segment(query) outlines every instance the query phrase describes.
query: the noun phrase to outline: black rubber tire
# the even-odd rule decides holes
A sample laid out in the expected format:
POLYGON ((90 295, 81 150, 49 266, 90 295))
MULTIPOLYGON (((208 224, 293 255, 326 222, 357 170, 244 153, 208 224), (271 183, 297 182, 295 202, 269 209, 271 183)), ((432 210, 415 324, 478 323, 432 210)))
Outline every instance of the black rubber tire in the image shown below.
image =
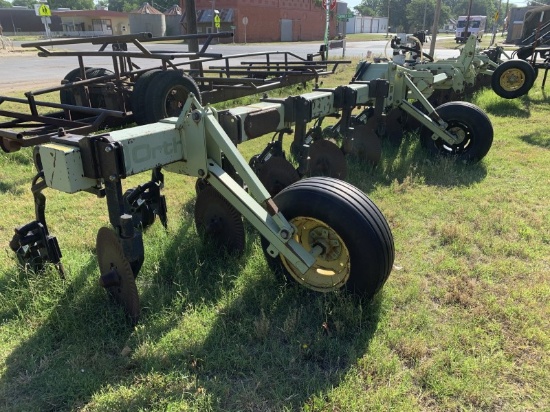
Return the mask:
POLYGON ((508 99, 516 98, 527 94, 533 85, 536 77, 534 68, 527 62, 523 60, 509 60, 500 64, 494 71, 491 77, 491 86, 494 92, 499 96, 508 99), (515 84, 514 78, 510 84, 510 77, 515 75, 520 75, 519 81, 515 84))
MULTIPOLYGON (((94 89, 93 85, 89 85, 90 103, 92 108, 106 108, 106 106, 103 94, 99 87, 94 89)), ((109 69, 101 68, 91 68, 86 70, 86 75, 87 79, 91 79, 111 75, 115 73, 109 69)))
POLYGON ((447 130, 459 133, 464 133, 464 140, 459 144, 451 146, 439 138, 435 140, 432 139, 432 132, 425 128, 421 132, 421 142, 430 154, 435 155, 453 156, 458 160, 473 163, 480 161, 488 152, 492 144, 494 131, 490 119, 483 111, 473 104, 466 102, 452 101, 437 107, 436 111, 439 115, 448 125, 447 130))
POLYGON ((177 117, 190 92, 194 94, 197 100, 202 104, 200 89, 194 80, 179 70, 168 70, 160 72, 154 74, 145 95, 145 103, 147 108, 145 117, 148 123, 153 123, 168 117, 177 117), (180 95, 175 98, 169 96, 178 87, 180 95))
MULTIPOLYGON (((73 92, 69 89, 63 89, 59 91, 60 95, 60 103, 63 104, 75 105, 76 103, 73 92)), ((80 68, 78 67, 68 72, 64 79, 64 80, 69 82, 73 82, 79 78, 80 78, 80 68)), ((85 66, 85 71, 87 71, 91 68, 85 66)), ((66 82, 62 82, 62 84, 64 83, 66 82)))
MULTIPOLYGON (((108 75, 115 74, 111 70, 103 68, 94 68, 86 67, 85 70, 87 79, 91 79, 108 75)), ((94 108, 100 108, 105 107, 103 97, 101 93, 94 93, 93 89, 90 85, 90 105, 94 108)), ((73 90, 66 89, 64 90, 60 90, 60 102, 63 104, 67 104, 76 105, 76 101, 73 90)), ((71 71, 65 76, 65 80, 72 82, 79 78, 80 78, 80 68, 76 68, 71 71)))
POLYGON ((149 85, 154 75, 162 71, 161 69, 153 69, 142 74, 136 81, 134 85, 130 101, 134 120, 139 125, 144 125, 149 123, 146 119, 147 112, 146 93, 149 85))
MULTIPOLYGON (((282 190, 274 199, 279 209, 288 221, 303 218, 315 219, 326 225, 338 235, 347 249, 349 256, 349 272, 346 281, 324 291, 343 289, 364 297, 370 298, 378 292, 388 278, 393 266, 395 252, 392 234, 388 224, 380 210, 364 193, 347 182, 327 177, 313 177, 301 180, 282 190)), ((321 291, 293 277, 283 263, 281 256, 273 257, 266 251, 270 243, 262 237, 262 246, 266 259, 274 271, 283 273, 291 280, 302 284, 309 289, 321 291)), ((324 257, 317 257, 317 263, 324 257)))

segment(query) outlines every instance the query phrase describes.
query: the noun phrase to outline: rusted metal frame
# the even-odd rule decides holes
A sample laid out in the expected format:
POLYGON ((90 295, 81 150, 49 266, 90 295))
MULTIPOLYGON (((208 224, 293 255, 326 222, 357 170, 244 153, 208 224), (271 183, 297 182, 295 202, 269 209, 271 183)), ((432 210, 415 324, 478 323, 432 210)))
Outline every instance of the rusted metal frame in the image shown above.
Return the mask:
MULTIPOLYGON (((37 102, 33 100, 35 106, 46 107, 61 109, 67 109, 72 111, 85 113, 89 114, 96 115, 104 113, 108 116, 113 117, 119 117, 121 118, 126 116, 125 112, 106 109, 100 108, 93 108, 80 106, 49 102, 45 102, 39 101, 37 102)), ((7 97, 5 96, 1 98, 4 101, 8 101, 16 103, 28 104, 30 102, 26 99, 11 97, 7 97)), ((21 113, 4 111, 0 110, 0 114, 5 113, 10 113, 10 115, 5 117, 21 118, 25 118, 25 116, 33 116, 21 113)), ((29 95, 33 92, 28 92, 29 95)))
POLYGON ((9 133, 5 131, 0 131, 0 138, 2 138, 2 143, 12 150, 8 151, 16 151, 23 147, 29 147, 49 142, 52 136, 53 136, 58 132, 50 132, 47 134, 41 134, 36 136, 30 137, 25 137, 21 134, 9 133), (17 148, 13 147, 17 145, 17 148))
POLYGON ((283 72, 281 76, 268 79, 256 78, 230 78, 208 77, 195 77, 193 78, 196 82, 203 83, 215 84, 216 86, 223 87, 227 85, 252 84, 260 83, 263 84, 279 83, 280 81, 284 80, 291 84, 299 83, 305 81, 311 80, 312 76, 300 72, 294 73, 287 73, 283 72))
MULTIPOLYGON (((267 77, 272 76, 276 76, 289 75, 292 73, 280 68, 279 70, 259 70, 255 71, 245 70, 235 70, 231 71, 231 75, 264 75, 267 77)), ((208 69, 203 72, 207 74, 209 73, 214 74, 225 74, 225 70, 221 69, 217 70, 212 70, 208 69)), ((305 71, 295 72, 300 73, 306 72, 305 71)), ((248 78, 253 78, 252 76, 248 78)))
POLYGON ((184 57, 188 57, 190 55, 187 53, 181 53, 172 55, 152 54, 145 56, 141 53, 137 52, 117 51, 102 51, 104 52, 96 51, 60 51, 58 52, 54 52, 48 53, 48 56, 44 56, 42 53, 38 53, 39 57, 59 56, 63 56, 65 57, 69 56, 84 57, 84 56, 91 57, 104 57, 117 56, 137 58, 168 59, 166 58, 172 59, 184 57))
MULTIPOLYGON (((113 66, 115 78, 117 85, 122 85, 123 81, 121 73, 127 73, 126 67, 126 63, 124 58, 120 56, 118 58, 113 55, 113 66)), ((122 104, 122 108, 126 111, 126 106, 124 96, 124 91, 123 87, 116 87, 116 93, 119 100, 122 104)), ((131 77, 132 75, 127 76, 131 77)))
POLYGON ((272 82, 273 80, 268 79, 246 78, 229 78, 209 77, 192 77, 195 82, 215 83, 216 85, 223 86, 229 84, 254 83, 252 82, 263 83, 272 82))
MULTIPOLYGON (((0 115, 20 120, 18 127, 27 127, 21 123, 31 121, 35 122, 39 122, 42 124, 47 124, 43 127, 74 127, 83 123, 72 120, 67 120, 62 118, 49 116, 26 114, 22 113, 18 113, 6 111, 0 111, 0 115)), ((63 114, 58 112, 57 114, 61 115, 63 114)))
MULTIPOLYGON (((255 94, 259 92, 257 89, 240 87, 242 88, 234 88, 224 87, 224 88, 202 92, 201 95, 204 104, 212 104, 242 97, 248 95, 255 94)), ((271 89, 266 89, 266 91, 271 89)))
POLYGON ((95 45, 100 44, 116 42, 116 43, 123 42, 128 42, 134 40, 134 39, 145 40, 149 38, 152 38, 152 34, 147 32, 142 32, 140 33, 123 35, 111 36, 103 36, 99 38, 95 38, 75 39, 60 39, 36 42, 25 43, 21 44, 21 47, 36 47, 60 45, 79 44, 86 43, 95 45))
MULTIPOLYGON (((51 136, 57 134, 59 128, 61 127, 76 134, 84 134, 93 132, 98 130, 108 116, 105 112, 95 117, 83 119, 79 121, 69 120, 54 117, 38 116, 38 118, 28 115, 16 114, 31 121, 40 121, 44 126, 39 126, 33 129, 14 132, 7 130, 0 130, 0 137, 16 143, 20 147, 26 147, 47 142, 51 136), (94 120, 91 122, 85 122, 90 119, 94 120)), ((31 125, 26 124, 19 127, 30 127, 31 125)))
MULTIPOLYGON (((116 70, 115 74, 98 77, 90 79, 86 79, 68 83, 56 86, 40 89, 26 93, 31 93, 37 95, 49 93, 57 91, 64 89, 69 89, 78 86, 87 86, 91 84, 100 83, 106 81, 115 79, 119 80, 116 75, 116 70)), ((139 71, 125 72, 120 72, 120 77, 130 77, 131 74, 139 74, 152 69, 140 69, 139 71)))
MULTIPOLYGON (((92 124, 96 121, 89 123, 83 122, 82 119, 78 121, 74 120, 69 120, 59 117, 53 116, 56 115, 62 116, 62 112, 53 113, 46 115, 39 115, 20 114, 11 112, 12 117, 17 118, 24 121, 32 121, 39 122, 46 125, 50 126, 61 127, 68 127, 73 128, 80 125, 92 124)), ((95 119, 101 117, 104 119, 108 117, 108 113, 103 112, 96 116, 86 119, 95 119)), ((2 113, 0 110, 0 114, 2 113)))
POLYGON ((4 128, 21 128, 25 127, 34 128, 42 126, 42 124, 30 124, 26 123, 27 121, 18 117, 14 117, 15 112, 0 110, 0 116, 10 117, 12 119, 6 121, 0 122, 0 130, 4 128))
MULTIPOLYGON (((245 70, 248 72, 256 73, 254 70, 270 70, 274 69, 287 71, 292 70, 304 69, 305 70, 326 70, 327 66, 325 65, 306 65, 302 64, 298 65, 287 66, 282 62, 277 62, 279 63, 272 62, 269 66, 264 64, 265 65, 259 65, 251 66, 245 70)), ((227 67, 217 66, 209 66, 209 70, 216 70, 216 72, 220 70, 227 70, 227 67)), ((245 68, 242 66, 229 66, 228 70, 229 69, 234 70, 241 70, 245 68)))
POLYGON ((146 55, 148 56, 152 54, 149 50, 138 41, 136 40, 135 39, 132 43, 140 50, 146 55))

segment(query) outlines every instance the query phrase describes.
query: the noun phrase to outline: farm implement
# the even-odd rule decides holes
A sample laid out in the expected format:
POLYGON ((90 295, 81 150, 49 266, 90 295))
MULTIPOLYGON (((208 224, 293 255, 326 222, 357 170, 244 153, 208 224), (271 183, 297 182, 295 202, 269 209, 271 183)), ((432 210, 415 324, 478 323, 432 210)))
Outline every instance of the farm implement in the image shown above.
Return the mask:
MULTIPOLYGON (((435 75, 446 74, 446 79, 426 86, 421 74, 412 76, 416 83, 433 105, 437 105, 451 101, 460 100, 478 90, 484 87, 491 87, 495 93, 501 97, 509 99, 520 97, 530 90, 536 77, 534 68, 543 64, 537 58, 528 63, 523 56, 530 48, 525 48, 508 55, 501 46, 495 46, 480 51, 477 45, 479 39, 474 35, 469 36, 461 50, 459 57, 455 59, 446 59, 434 61, 432 57, 422 51, 423 39, 407 35, 392 40, 393 57, 392 62, 420 72, 429 71, 435 75)), ((549 53, 540 49, 540 55, 549 53)))
POLYGON ((333 88, 317 88, 310 93, 282 98, 265 97, 255 104, 218 111, 202 103, 193 91, 188 92, 177 117, 170 117, 150 124, 94 135, 85 134, 81 128, 34 129, 31 134, 0 131, 4 148, 13 151, 33 145, 33 158, 38 172, 32 183, 35 205, 35 221, 16 229, 10 246, 22 264, 38 271, 48 263, 54 264, 63 275, 60 248, 55 237, 50 235, 46 221, 44 189, 50 188, 69 193, 84 191, 106 198, 111 228, 103 228, 98 232, 96 250, 100 270, 100 283, 115 300, 121 303, 134 323, 139 318, 139 300, 135 281, 144 260, 143 233, 158 218, 164 226, 168 224, 166 202, 162 191, 165 171, 197 177, 196 186, 195 225, 201 235, 233 253, 242 253, 245 244, 244 217, 260 232, 264 253, 271 267, 286 274, 289 279, 317 291, 346 289, 370 298, 380 289, 391 272, 394 255, 392 235, 383 215, 365 194, 343 181, 347 172, 345 153, 375 164, 380 158, 383 137, 399 144, 404 133, 420 126, 420 140, 430 153, 448 156, 467 162, 477 162, 486 155, 492 145, 493 131, 489 118, 476 106, 463 102, 448 102, 434 109, 426 97, 436 84, 447 80, 447 75, 415 70, 390 62, 360 63, 351 83, 333 88), (246 163, 237 149, 238 144, 274 132, 274 136, 264 150, 246 163), (150 180, 139 186, 123 190, 122 182, 127 177, 149 171, 150 180), (283 137, 293 133, 291 149, 295 162, 288 159, 283 148, 283 137), (323 121, 336 118, 335 124, 323 127, 323 121))
MULTIPOLYGON (((50 234, 46 220, 46 198, 43 192, 47 188, 69 193, 84 191, 106 199, 110 227, 102 227, 97 234, 96 251, 99 268, 99 283, 113 299, 123 306, 132 324, 139 320, 140 303, 135 279, 144 263, 143 232, 158 218, 165 227, 168 223, 166 202, 163 193, 164 171, 198 177, 195 222, 198 233, 233 254, 243 252, 245 241, 243 217, 261 234, 264 255, 273 269, 284 273, 288 278, 313 290, 323 292, 344 289, 370 298, 383 286, 391 271, 394 258, 394 246, 391 231, 381 212, 365 194, 350 184, 330 177, 312 177, 295 182, 272 197, 241 155, 219 121, 220 116, 210 107, 203 107, 196 97, 190 93, 178 118, 173 117, 151 124, 89 136, 59 132, 47 142, 34 147, 34 162, 38 172, 32 183, 35 206, 35 220, 16 229, 10 245, 21 264, 39 272, 47 264, 54 264, 64 276, 60 247, 55 237, 50 234), (152 177, 141 185, 123 191, 124 178, 149 171, 152 177)), ((232 119, 239 123, 244 131, 261 129, 265 117, 232 113, 232 119)), ((284 105, 273 105, 263 112, 275 124, 284 125, 284 120, 280 115, 284 105)))

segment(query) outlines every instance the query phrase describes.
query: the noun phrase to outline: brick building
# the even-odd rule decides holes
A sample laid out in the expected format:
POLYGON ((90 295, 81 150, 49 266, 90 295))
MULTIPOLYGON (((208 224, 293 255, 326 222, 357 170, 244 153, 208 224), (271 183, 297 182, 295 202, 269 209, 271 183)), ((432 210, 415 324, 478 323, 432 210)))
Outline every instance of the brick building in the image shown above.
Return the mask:
MULTIPOLYGON (((324 37, 326 24, 326 12, 320 4, 316 5, 313 0, 196 0, 197 24, 198 33, 209 33, 213 30, 213 23, 216 10, 220 18, 220 27, 217 31, 234 31, 234 41, 240 43, 249 42, 307 41, 322 41, 324 37)), ((330 39, 338 33, 336 14, 346 12, 348 4, 338 2, 335 10, 330 12, 330 39)), ((182 22, 186 26, 185 0, 180 0, 180 4, 184 11, 182 22)))

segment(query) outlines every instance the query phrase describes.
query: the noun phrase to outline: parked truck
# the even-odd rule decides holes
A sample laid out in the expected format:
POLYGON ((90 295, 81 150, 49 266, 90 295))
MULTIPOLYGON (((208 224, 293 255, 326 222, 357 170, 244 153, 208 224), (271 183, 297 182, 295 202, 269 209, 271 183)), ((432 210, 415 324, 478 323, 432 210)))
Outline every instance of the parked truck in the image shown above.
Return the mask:
POLYGON ((484 33, 485 33, 487 17, 479 15, 471 15, 469 16, 459 16, 457 20, 457 24, 456 33, 455 37, 456 43, 464 43, 468 38, 471 34, 475 34, 480 40, 482 38, 484 33))

